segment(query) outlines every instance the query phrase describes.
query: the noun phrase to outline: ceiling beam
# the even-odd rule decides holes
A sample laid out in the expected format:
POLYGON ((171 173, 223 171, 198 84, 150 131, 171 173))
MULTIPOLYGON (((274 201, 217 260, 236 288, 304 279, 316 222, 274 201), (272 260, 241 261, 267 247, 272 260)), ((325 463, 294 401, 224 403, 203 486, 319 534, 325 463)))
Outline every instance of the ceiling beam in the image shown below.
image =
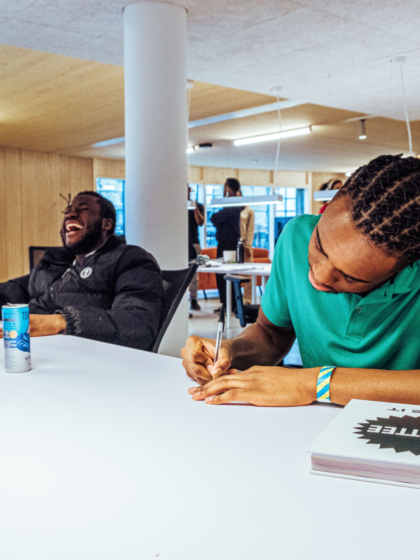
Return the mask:
POLYGON ((189 129, 225 121, 242 118, 274 111, 295 107, 304 104, 305 102, 301 100, 296 100, 288 99, 290 100, 285 100, 268 104, 232 112, 189 122, 188 127, 189 129))
MULTIPOLYGON (((247 109, 240 110, 229 113, 214 116, 189 122, 188 124, 188 128, 194 128, 216 123, 236 119, 243 118, 259 114, 295 107, 304 104, 305 102, 301 100, 290 100, 281 101, 254 107, 247 109)), ((91 146, 93 147, 104 147, 125 142, 125 137, 120 137, 96 143, 91 146)))

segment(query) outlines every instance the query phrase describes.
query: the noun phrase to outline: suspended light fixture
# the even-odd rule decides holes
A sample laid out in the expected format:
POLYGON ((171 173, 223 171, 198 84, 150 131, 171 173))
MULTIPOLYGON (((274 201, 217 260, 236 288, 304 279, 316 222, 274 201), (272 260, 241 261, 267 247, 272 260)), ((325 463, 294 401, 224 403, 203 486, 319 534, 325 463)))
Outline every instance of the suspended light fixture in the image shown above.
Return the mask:
POLYGON ((314 191, 314 200, 317 201, 328 201, 332 200, 335 195, 339 192, 339 189, 336 189, 332 190, 314 191))
POLYGON ((367 138, 366 134, 366 130, 365 119, 361 119, 359 122, 359 139, 362 140, 363 140, 367 138))
POLYGON ((353 174, 355 170, 351 170, 346 172, 345 171, 345 176, 348 177, 349 177, 353 174))
POLYGON ((291 130, 278 132, 276 133, 258 136, 240 139, 238 139, 233 142, 235 146, 269 141, 298 136, 310 134, 312 129, 309 127, 304 128, 291 130))
POLYGON ((400 75, 401 81, 402 97, 404 113, 406 122, 408 135, 409 151, 409 156, 413 156, 412 141, 411 128, 408 113, 404 87, 403 69, 403 65, 406 61, 407 57, 405 56, 398 56, 395 60, 400 66, 400 75))
POLYGON ((280 203, 284 198, 280 195, 266 195, 264 196, 245 196, 227 197, 215 198, 211 199, 210 205, 207 205, 207 207, 215 207, 238 206, 261 205, 274 204, 280 203))

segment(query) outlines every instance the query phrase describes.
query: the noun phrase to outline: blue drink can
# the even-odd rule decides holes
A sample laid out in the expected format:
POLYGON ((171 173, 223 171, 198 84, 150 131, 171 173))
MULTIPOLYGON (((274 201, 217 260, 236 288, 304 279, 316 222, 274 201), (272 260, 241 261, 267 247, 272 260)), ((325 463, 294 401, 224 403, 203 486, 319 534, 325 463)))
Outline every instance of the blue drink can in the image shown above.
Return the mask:
POLYGON ((29 306, 26 304, 7 304, 2 307, 3 332, 5 355, 5 371, 11 373, 16 373, 25 372, 31 370, 30 339, 29 312, 29 306))

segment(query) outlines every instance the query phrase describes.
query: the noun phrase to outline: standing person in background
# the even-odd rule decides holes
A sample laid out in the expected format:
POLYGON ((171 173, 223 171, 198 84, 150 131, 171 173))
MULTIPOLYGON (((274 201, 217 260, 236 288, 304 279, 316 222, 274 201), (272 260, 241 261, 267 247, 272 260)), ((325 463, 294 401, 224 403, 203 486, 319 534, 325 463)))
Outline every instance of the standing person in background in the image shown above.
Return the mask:
MULTIPOLYGON (((255 214, 251 207, 245 206, 242 210, 240 216, 240 233, 243 240, 245 262, 253 262, 253 251, 252 247, 254 236, 255 214)), ((252 284, 249 282, 245 284, 244 291, 244 304, 251 304, 252 300, 252 284)), ((242 196, 241 190, 238 195, 242 196)))
MULTIPOLYGON (((327 190, 334 190, 339 189, 343 186, 341 180, 337 180, 331 179, 331 180, 325 183, 321 186, 320 191, 327 190)), ((323 214, 327 207, 328 207, 329 201, 326 201, 320 209, 319 213, 317 214, 323 214)))
MULTIPOLYGON (((188 210, 188 222, 189 244, 193 246, 197 256, 201 254, 201 248, 198 233, 198 227, 204 225, 204 208, 203 204, 196 202, 196 208, 188 210)), ((193 278, 189 287, 190 295, 190 309, 197 311, 201 309, 197 301, 198 281, 198 273, 196 273, 193 278)), ((191 193, 191 189, 188 184, 188 200, 190 200, 191 193)))
MULTIPOLYGON (((211 220, 216 229, 216 239, 218 243, 217 248, 217 258, 223 257, 223 251, 236 251, 238 239, 241 237, 241 213, 244 207, 231 206, 227 206, 218 212, 212 215, 211 220)), ((240 182, 234 178, 227 178, 224 187, 224 197, 230 197, 240 196, 240 182)), ((226 307, 226 284, 222 274, 216 274, 216 278, 221 304, 226 307)), ((219 313, 220 308, 214 310, 215 313, 219 313)))

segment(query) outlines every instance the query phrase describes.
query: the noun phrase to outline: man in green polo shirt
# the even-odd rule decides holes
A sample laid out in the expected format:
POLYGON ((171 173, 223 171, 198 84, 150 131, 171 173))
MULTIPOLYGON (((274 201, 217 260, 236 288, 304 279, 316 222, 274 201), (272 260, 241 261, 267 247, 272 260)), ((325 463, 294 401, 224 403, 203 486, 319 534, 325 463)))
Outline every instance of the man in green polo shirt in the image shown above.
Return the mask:
POLYGON ((194 399, 211 404, 243 401, 262 406, 292 406, 309 404, 318 399, 344 404, 353 398, 420 404, 420 163, 419 159, 396 156, 381 156, 355 172, 322 216, 301 216, 288 223, 277 245, 270 278, 262 300, 258 320, 237 337, 223 342, 217 364, 213 363, 215 341, 191 336, 181 353, 187 374, 203 386, 188 390, 194 399), (297 336, 304 366, 302 370, 274 367, 289 351, 297 336))

